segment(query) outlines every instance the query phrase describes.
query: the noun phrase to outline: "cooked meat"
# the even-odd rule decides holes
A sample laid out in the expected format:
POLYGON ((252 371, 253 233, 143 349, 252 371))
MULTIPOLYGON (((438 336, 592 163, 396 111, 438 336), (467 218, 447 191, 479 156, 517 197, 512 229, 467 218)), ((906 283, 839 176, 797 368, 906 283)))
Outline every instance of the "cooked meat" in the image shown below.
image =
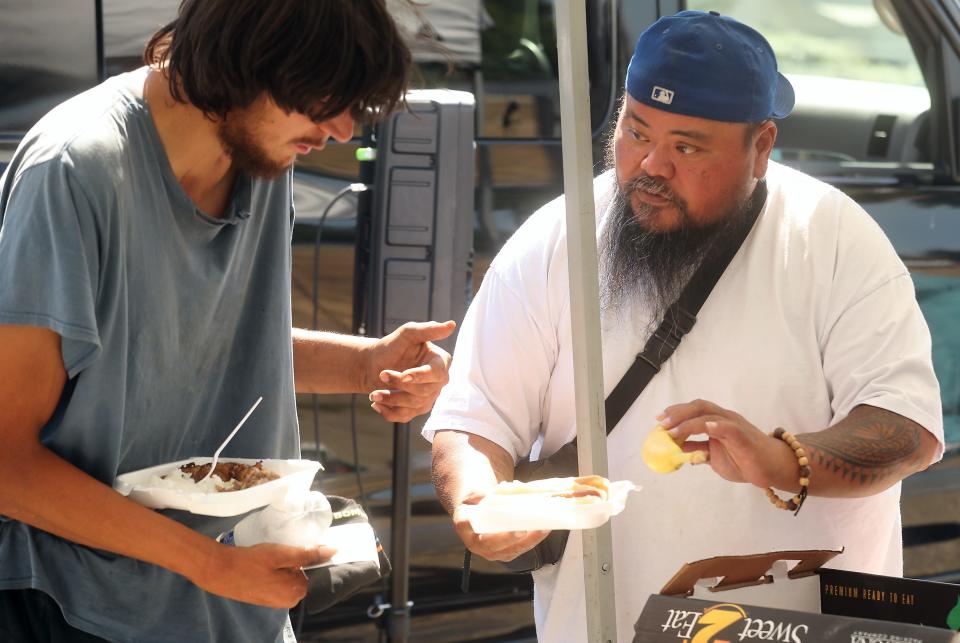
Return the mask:
MULTIPOLYGON (((219 462, 214 469, 214 474, 226 483, 234 481, 231 487, 222 487, 220 491, 234 491, 249 488, 280 477, 277 473, 263 468, 263 461, 259 461, 253 465, 230 462, 219 462)), ((210 463, 200 465, 190 462, 180 467, 181 471, 192 478, 196 482, 203 480, 210 468, 210 463)))

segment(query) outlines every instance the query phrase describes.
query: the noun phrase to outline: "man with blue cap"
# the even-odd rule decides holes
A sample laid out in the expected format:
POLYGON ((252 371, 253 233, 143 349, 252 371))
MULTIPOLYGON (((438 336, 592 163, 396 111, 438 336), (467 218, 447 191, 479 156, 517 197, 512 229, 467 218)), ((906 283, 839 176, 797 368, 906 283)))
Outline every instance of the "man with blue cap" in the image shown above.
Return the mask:
MULTIPOLYGON (((613 389, 711 249, 733 244, 735 254, 698 313, 696 323, 607 437, 610 478, 634 481, 642 489, 612 521, 618 633, 626 641, 648 596, 659 591, 686 562, 718 556, 801 549, 845 549, 830 565, 886 575, 902 574, 899 480, 939 459, 944 448, 939 388, 932 368, 930 335, 916 302, 910 275, 879 228, 858 205, 833 187, 769 160, 778 133, 774 120, 789 115, 795 97, 766 40, 749 26, 713 12, 686 11, 657 21, 640 36, 627 73, 621 111, 609 147, 609 169, 594 181, 600 253, 604 393, 613 389), (666 476, 651 471, 640 457, 645 438, 656 424, 708 463, 666 476)), ((548 457, 576 437, 563 199, 556 199, 529 218, 495 258, 468 313, 458 339, 450 378, 423 433, 433 444, 436 487, 468 549, 491 560, 509 561, 542 541, 546 532, 475 534, 464 509, 502 480, 512 480, 518 459, 548 457)), ((541 641, 586 641, 580 532, 572 531, 561 560, 535 571, 537 633, 541 641)))

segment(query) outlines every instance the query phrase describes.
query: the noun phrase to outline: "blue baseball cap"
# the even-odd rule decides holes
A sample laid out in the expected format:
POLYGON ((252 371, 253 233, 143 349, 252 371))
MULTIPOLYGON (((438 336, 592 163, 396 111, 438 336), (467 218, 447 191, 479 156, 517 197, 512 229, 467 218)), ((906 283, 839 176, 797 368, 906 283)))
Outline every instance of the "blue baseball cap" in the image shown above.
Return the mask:
POLYGON ((791 112, 795 103, 794 90, 788 80, 778 72, 775 55, 767 40, 756 30, 729 17, 713 12, 687 10, 658 20, 640 35, 627 70, 626 90, 635 100, 655 108, 680 114, 727 122, 758 122, 771 118, 784 118, 791 112))

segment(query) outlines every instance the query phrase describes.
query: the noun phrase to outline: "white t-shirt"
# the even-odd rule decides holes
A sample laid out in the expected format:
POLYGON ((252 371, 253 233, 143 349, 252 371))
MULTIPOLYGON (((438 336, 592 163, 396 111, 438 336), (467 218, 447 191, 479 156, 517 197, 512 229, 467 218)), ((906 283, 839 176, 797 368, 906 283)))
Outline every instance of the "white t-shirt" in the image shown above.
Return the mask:
MULTIPOLYGON (((931 362, 931 340, 914 295, 911 277, 878 226, 858 205, 835 188, 773 162, 767 173, 768 198, 755 226, 702 308, 696 324, 608 438, 609 478, 632 480, 642 488, 630 497, 625 511, 612 520, 619 639, 630 640, 636 619, 649 595, 657 592, 685 562, 716 556, 811 548, 847 548, 830 566, 889 575, 903 573, 898 484, 873 497, 854 499, 809 498, 798 515, 774 508, 759 487, 724 481, 707 466, 687 467, 667 476, 651 472, 639 456, 645 436, 666 406, 701 398, 737 412, 765 432, 781 426, 793 433, 817 432, 841 420, 857 405, 868 404, 901 414, 928 429, 943 445, 939 390, 931 362)), ((422 434, 430 441, 437 430, 452 429, 477 434, 495 442, 517 458, 541 451, 548 455, 576 436, 574 406, 564 201, 559 198, 543 207, 519 228, 493 262, 461 328, 449 379, 422 434)), ((572 532, 562 562, 535 573, 535 613, 540 640, 550 642, 586 640, 580 533, 572 532)), ((653 326, 641 303, 602 316, 604 390, 608 395, 642 348, 653 326)), ((611 171, 594 181, 599 224, 602 228, 613 184, 611 171)))

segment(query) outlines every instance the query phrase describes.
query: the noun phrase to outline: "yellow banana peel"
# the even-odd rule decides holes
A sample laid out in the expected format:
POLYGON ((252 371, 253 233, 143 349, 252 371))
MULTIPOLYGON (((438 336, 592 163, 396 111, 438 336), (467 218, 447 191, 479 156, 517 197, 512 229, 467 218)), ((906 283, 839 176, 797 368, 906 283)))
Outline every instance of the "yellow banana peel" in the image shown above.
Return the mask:
POLYGON ((706 462, 706 455, 700 451, 688 453, 684 452, 668 433, 664 427, 658 424, 649 432, 642 449, 642 459, 652 470, 658 473, 670 473, 679 469, 682 465, 690 463, 695 464, 706 462))

